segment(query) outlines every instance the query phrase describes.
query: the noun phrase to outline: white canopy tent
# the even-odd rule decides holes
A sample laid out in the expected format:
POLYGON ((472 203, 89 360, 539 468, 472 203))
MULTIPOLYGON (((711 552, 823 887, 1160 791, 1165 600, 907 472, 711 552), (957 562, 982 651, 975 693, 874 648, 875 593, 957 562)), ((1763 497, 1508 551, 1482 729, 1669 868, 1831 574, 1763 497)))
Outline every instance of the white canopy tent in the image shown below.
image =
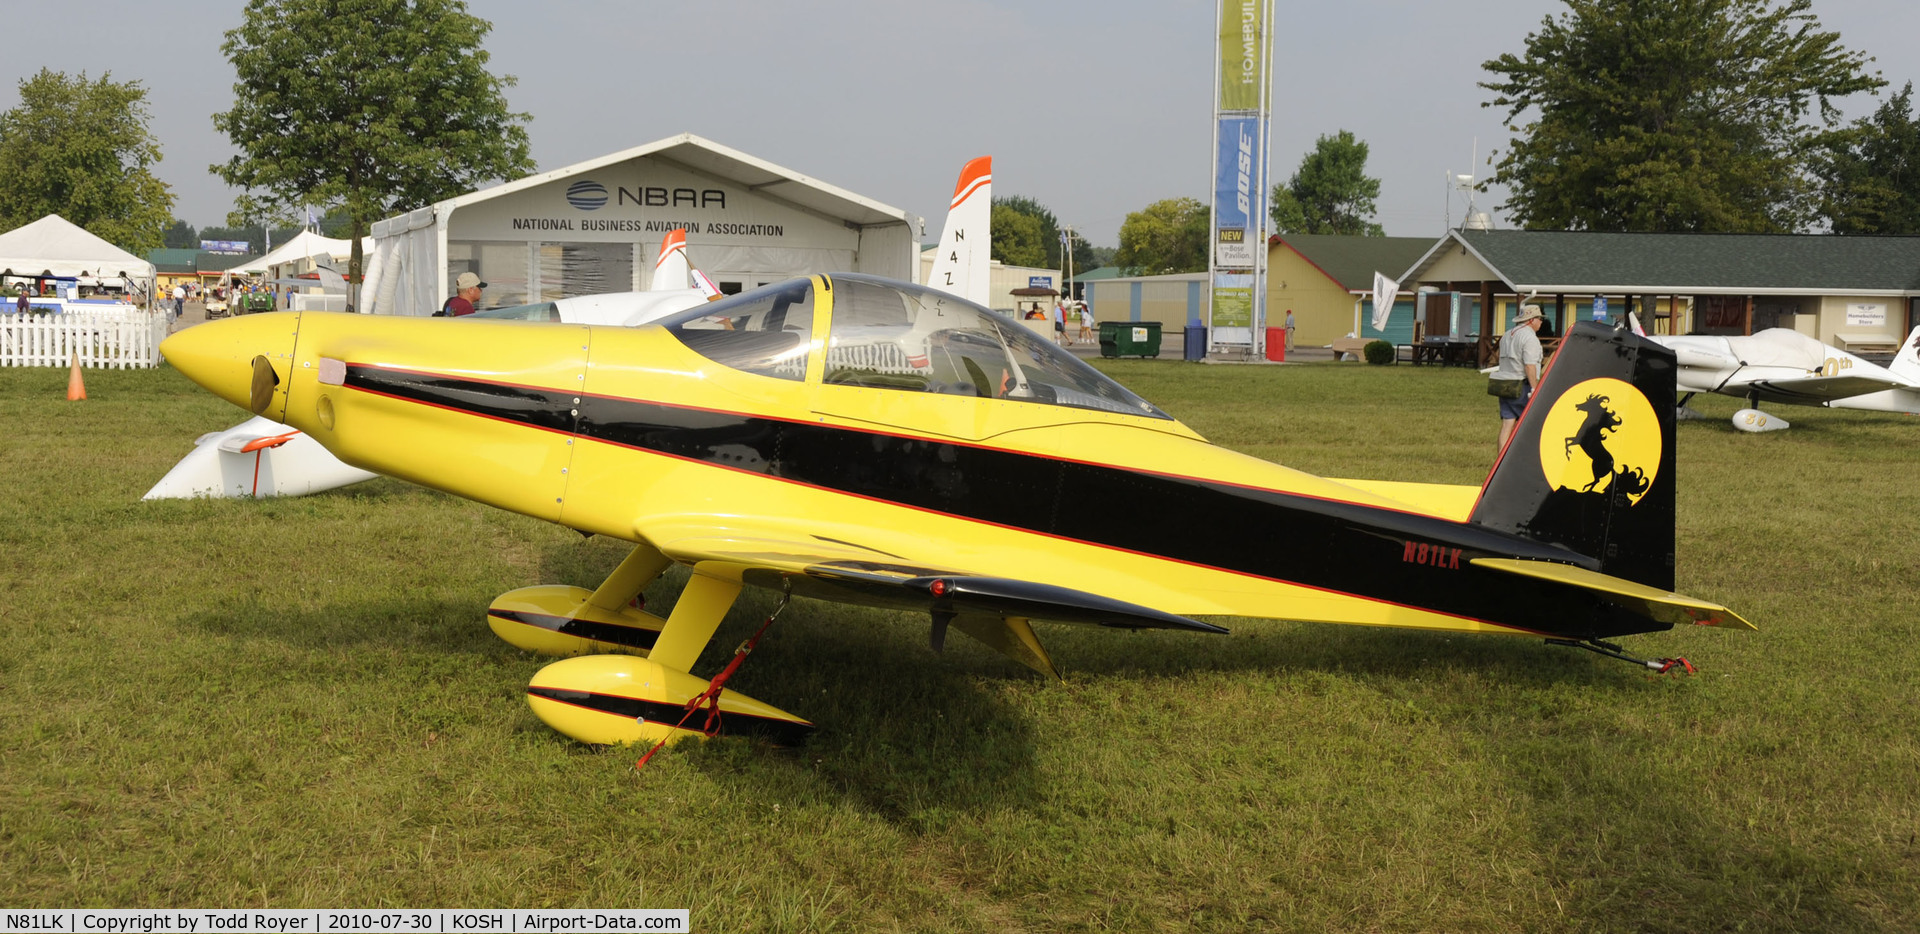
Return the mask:
POLYGON ((0 235, 0 277, 24 278, 89 277, 107 281, 124 280, 129 291, 151 296, 157 271, 153 264, 114 245, 57 215, 50 215, 0 235))
MULTIPOLYGON (((327 255, 338 261, 347 261, 350 257, 352 240, 325 237, 311 231, 303 231, 292 239, 268 253, 239 267, 233 271, 276 276, 311 271, 310 266, 303 265, 314 255, 327 255), (275 270, 282 266, 295 268, 275 270)), ((372 252, 372 238, 363 238, 363 255, 370 256, 372 252)))
MULTIPOLYGON (((327 257, 330 267, 344 269, 350 258, 353 240, 326 237, 309 230, 303 231, 267 254, 228 271, 264 277, 267 282, 287 287, 289 307, 296 309, 344 310, 348 293, 344 284, 324 271, 315 279, 300 278, 305 274, 315 272, 320 266, 314 262, 314 257, 327 257)), ((362 238, 363 257, 372 257, 372 238, 362 238)))

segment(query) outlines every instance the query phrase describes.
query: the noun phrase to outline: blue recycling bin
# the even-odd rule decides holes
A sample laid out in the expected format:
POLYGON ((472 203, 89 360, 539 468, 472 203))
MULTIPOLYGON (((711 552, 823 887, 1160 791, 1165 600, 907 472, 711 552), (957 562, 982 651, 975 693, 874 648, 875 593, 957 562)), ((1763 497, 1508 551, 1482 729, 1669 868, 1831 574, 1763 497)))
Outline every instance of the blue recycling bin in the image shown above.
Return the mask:
POLYGON ((1204 361, 1207 355, 1207 326, 1200 324, 1189 324, 1184 328, 1183 345, 1183 360, 1195 362, 1204 361))

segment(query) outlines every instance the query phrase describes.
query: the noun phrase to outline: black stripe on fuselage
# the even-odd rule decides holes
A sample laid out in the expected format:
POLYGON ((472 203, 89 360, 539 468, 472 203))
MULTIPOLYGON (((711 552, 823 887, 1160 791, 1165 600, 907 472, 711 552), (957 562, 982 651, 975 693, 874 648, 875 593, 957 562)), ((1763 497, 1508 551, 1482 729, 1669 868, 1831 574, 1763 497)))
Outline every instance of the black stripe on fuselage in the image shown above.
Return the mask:
POLYGON ((579 397, 575 393, 439 374, 348 363, 343 386, 390 397, 527 425, 556 432, 572 433, 576 419, 572 412, 579 397))
POLYGON ((347 384, 367 391, 558 431, 569 421, 580 437, 953 517, 1528 631, 1589 638, 1669 628, 1579 590, 1470 565, 1476 557, 1516 557, 1596 567, 1598 562, 1560 548, 1468 524, 1412 513, 1201 479, 1088 463, 946 440, 612 397, 587 395, 349 364, 347 384))
MULTIPOLYGON (((685 721, 687 731, 702 732, 708 714, 702 710, 688 717, 685 705, 576 690, 530 686, 527 695, 631 720, 638 719, 671 726, 685 721)), ((781 745, 800 745, 814 730, 813 724, 758 716, 735 711, 722 711, 719 734, 761 737, 781 745)))
POLYGON ((611 623, 605 623, 568 617, 520 611, 489 609, 489 615, 501 619, 570 636, 634 648, 651 649, 660 635, 657 630, 611 623))

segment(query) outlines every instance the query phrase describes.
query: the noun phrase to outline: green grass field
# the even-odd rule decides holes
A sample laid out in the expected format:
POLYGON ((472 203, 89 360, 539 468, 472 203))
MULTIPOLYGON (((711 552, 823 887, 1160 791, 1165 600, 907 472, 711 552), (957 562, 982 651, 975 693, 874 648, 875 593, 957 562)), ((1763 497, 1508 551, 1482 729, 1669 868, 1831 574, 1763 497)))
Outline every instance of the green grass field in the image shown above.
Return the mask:
MULTIPOLYGON (((1791 431, 1750 437, 1727 425, 1734 399, 1697 400, 1713 420, 1679 426, 1679 590, 1733 606, 1762 632, 1697 629, 1623 639, 1639 655, 1692 657, 1698 676, 1665 677, 1536 641, 1239 620, 1228 637, 1038 627, 1068 680, 1050 683, 962 638, 933 655, 925 618, 796 601, 730 686, 817 721, 813 743, 789 752, 734 739, 677 746, 635 774, 633 750, 594 753, 546 729, 527 710, 522 690, 542 661, 496 641, 483 621, 491 597, 533 583, 597 584, 625 548, 389 479, 286 501, 139 501, 198 435, 243 417, 172 370, 88 373, 89 401, 64 402, 65 369, 0 371, 0 905, 11 907, 689 907, 697 931, 1920 931, 1920 418, 1787 408, 1791 431)), ((1340 364, 1250 368, 1128 360, 1102 367, 1220 444, 1328 475, 1478 484, 1493 457, 1494 405, 1472 372, 1340 364)), ((775 602, 750 591, 696 670, 709 673, 775 602)), ((671 604, 677 572, 649 593, 653 609, 671 604)))

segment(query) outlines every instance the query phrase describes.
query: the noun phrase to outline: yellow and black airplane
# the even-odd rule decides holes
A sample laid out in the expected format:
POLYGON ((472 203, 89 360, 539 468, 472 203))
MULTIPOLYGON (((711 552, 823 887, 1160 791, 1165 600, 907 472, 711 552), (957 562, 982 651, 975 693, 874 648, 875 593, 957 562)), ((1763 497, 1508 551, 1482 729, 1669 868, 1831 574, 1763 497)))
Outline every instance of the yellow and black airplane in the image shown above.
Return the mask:
MULTIPOLYGON (((674 725, 711 683, 688 672, 744 585, 931 614, 936 648, 951 626, 1044 673, 1056 670, 1028 621, 1225 631, 1193 617, 1253 617, 1537 636, 1664 669, 1678 660, 1634 660, 1604 639, 1687 624, 1748 626, 1726 607, 1674 594, 1673 353, 1643 337, 1589 323, 1572 330, 1485 488, 1328 480, 1220 448, 1022 325, 941 292, 864 275, 802 278, 724 299, 642 328, 307 313, 258 314, 189 328, 162 344, 169 362, 221 397, 306 432, 347 463, 636 546, 597 590, 547 585, 506 593, 490 607, 491 627, 515 646, 571 658, 542 668, 528 690, 535 713, 564 734, 592 743, 659 741, 698 733, 674 725), (630 602, 673 562, 690 567, 690 581, 665 620, 630 602)), ((803 719, 729 691, 720 692, 724 729, 796 740, 812 728, 803 719)))

